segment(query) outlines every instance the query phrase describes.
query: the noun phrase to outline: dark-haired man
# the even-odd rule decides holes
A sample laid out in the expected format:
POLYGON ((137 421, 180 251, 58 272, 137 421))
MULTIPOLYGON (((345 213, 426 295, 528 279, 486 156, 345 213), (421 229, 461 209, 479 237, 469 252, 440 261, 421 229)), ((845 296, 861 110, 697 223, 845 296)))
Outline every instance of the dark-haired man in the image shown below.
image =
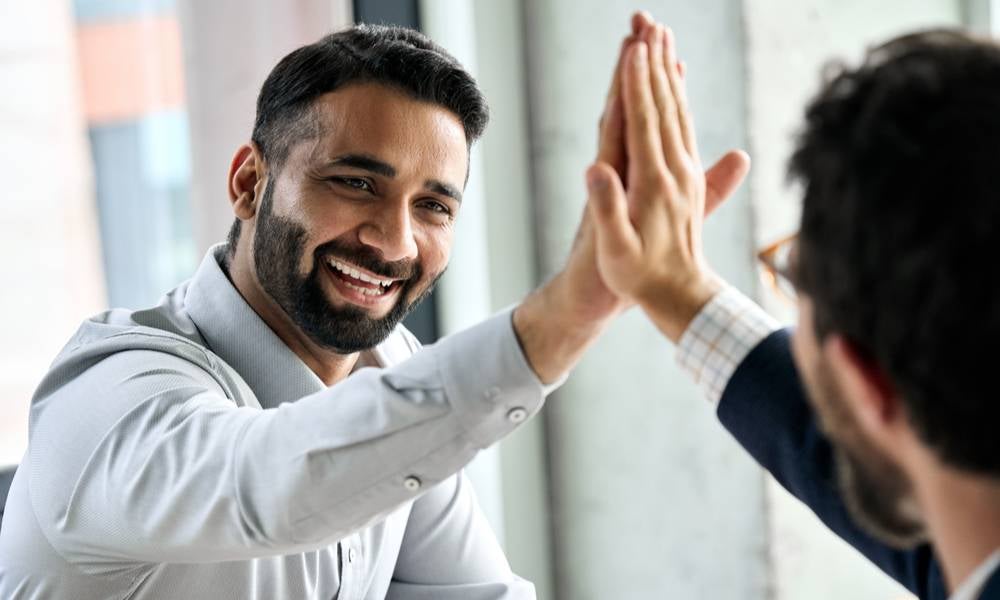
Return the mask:
POLYGON ((569 292, 585 282, 586 274, 566 272, 516 310, 417 353, 417 341, 397 323, 430 290, 447 265, 454 222, 462 202, 471 145, 487 124, 487 106, 475 83, 454 59, 417 32, 359 25, 294 51, 275 67, 261 89, 252 140, 237 151, 227 177, 236 219, 228 244, 212 248, 193 278, 146 311, 115 310, 87 320, 59 356, 33 398, 29 449, 13 483, 0 537, 0 596, 6 599, 249 598, 534 598, 533 586, 513 575, 463 475, 456 473, 481 449, 499 440, 539 409, 548 385, 558 380, 617 307, 613 298, 593 311, 569 292), (545 322, 558 314, 566 318, 561 328, 545 322))
MULTIPOLYGON (((236 219, 227 244, 213 247, 192 279, 167 295, 158 307, 136 311, 114 310, 87 321, 60 354, 32 400, 29 448, 10 491, 0 539, 0 596, 5 599, 210 598, 421 599, 534 598, 533 586, 513 575, 460 470, 479 450, 499 440, 539 409, 545 395, 623 305, 601 282, 594 263, 592 230, 585 226, 564 270, 513 310, 423 350, 398 321, 429 292, 447 264, 469 165, 469 148, 487 124, 487 105, 472 79, 453 58, 418 33, 402 29, 358 26, 294 51, 276 66, 261 89, 252 141, 236 151, 229 174, 229 193, 236 219)), ((709 174, 720 191, 734 186, 746 170, 731 156, 709 174)), ((600 156, 609 161, 621 140, 606 126, 600 156)))
POLYGON ((791 164, 791 174, 805 185, 802 225, 787 268, 781 270, 798 289, 799 325, 795 332, 779 331, 765 313, 714 275, 701 253, 701 219, 717 203, 707 198, 681 75, 673 67, 673 42, 664 28, 650 26, 628 57, 623 86, 629 164, 624 183, 610 166, 598 162, 588 172, 600 270, 606 284, 623 297, 637 302, 665 335, 678 344, 678 360, 707 390, 724 425, 778 481, 813 509, 830 528, 921 598, 964 600, 1000 598, 1000 444, 995 429, 1000 410, 994 391, 995 340, 1000 336, 999 283, 993 257, 1000 246, 1000 206, 996 176, 1000 145, 1000 46, 946 30, 904 36, 870 51, 860 68, 845 69, 829 81, 810 104, 791 164), (648 48, 668 47, 666 62, 648 48))

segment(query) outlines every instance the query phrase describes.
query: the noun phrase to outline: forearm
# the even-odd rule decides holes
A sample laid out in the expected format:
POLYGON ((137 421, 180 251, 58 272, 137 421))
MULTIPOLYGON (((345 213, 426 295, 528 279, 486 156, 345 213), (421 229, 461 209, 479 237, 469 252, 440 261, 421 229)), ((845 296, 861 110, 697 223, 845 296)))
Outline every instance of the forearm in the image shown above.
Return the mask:
POLYGON ((721 422, 743 447, 786 489, 806 505, 834 532, 894 579, 922 598, 943 598, 947 597, 939 568, 928 545, 923 544, 908 550, 897 550, 882 543, 860 529, 846 507, 836 480, 834 448, 818 427, 815 414, 806 397, 791 355, 789 331, 776 331, 761 342, 741 362, 720 400, 718 415, 721 422))
POLYGON ((790 350, 790 331, 778 329, 778 324, 753 302, 732 288, 725 288, 700 311, 682 336, 678 347, 677 360, 704 390, 710 402, 718 407, 718 418, 740 444, 784 487, 813 510, 829 527, 888 573, 915 592, 921 592, 940 584, 937 571, 928 572, 927 564, 930 554, 926 547, 909 552, 893 551, 860 531, 846 510, 835 482, 833 448, 820 431, 801 385, 790 350))

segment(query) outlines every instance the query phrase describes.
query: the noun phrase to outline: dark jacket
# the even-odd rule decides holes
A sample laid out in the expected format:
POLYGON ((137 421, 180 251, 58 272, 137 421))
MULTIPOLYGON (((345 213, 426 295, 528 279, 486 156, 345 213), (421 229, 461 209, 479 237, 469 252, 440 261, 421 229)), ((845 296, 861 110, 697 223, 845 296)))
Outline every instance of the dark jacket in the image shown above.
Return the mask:
MULTIPOLYGON (((744 448, 790 492, 809 507, 831 530, 853 546, 887 574, 924 600, 946 600, 948 596, 940 567, 929 544, 903 551, 891 548, 861 530, 849 515, 836 486, 831 444, 820 431, 814 414, 807 400, 793 362, 790 347, 790 331, 782 330, 772 334, 751 351, 739 366, 725 388, 718 410, 719 419, 744 448)), ((1000 600, 1000 570, 994 572, 981 593, 980 600, 1000 600)))

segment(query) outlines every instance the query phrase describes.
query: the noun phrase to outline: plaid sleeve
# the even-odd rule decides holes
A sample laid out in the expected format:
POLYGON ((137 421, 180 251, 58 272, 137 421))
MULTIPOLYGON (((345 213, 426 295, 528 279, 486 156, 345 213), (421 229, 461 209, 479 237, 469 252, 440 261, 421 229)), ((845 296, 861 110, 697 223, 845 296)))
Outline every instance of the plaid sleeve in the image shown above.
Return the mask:
POLYGON ((712 405, 717 405, 729 380, 747 354, 768 335, 779 328, 778 322, 751 300, 732 287, 727 287, 711 299, 690 324, 679 342, 676 357, 678 364, 693 377, 695 381, 705 392, 712 405))

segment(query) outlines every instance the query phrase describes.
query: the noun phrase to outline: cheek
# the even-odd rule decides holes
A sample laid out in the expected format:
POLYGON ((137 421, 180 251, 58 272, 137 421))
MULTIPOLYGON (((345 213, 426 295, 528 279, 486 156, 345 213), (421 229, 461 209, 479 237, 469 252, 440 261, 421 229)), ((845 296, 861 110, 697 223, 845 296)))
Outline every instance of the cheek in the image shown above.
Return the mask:
POLYGON ((792 334, 791 341, 791 351, 794 362, 798 370, 801 372, 807 363, 805 359, 803 347, 804 343, 803 339, 803 329, 801 323, 799 323, 792 334))
POLYGON ((816 357, 817 353, 815 334, 811 317, 811 307, 800 303, 798 313, 797 324, 792 336, 791 347, 793 358, 800 372, 812 365, 816 357))
POLYGON ((421 257, 421 264, 426 276, 435 277, 445 269, 448 263, 453 239, 453 227, 441 228, 429 231, 422 235, 418 241, 418 250, 421 257))

